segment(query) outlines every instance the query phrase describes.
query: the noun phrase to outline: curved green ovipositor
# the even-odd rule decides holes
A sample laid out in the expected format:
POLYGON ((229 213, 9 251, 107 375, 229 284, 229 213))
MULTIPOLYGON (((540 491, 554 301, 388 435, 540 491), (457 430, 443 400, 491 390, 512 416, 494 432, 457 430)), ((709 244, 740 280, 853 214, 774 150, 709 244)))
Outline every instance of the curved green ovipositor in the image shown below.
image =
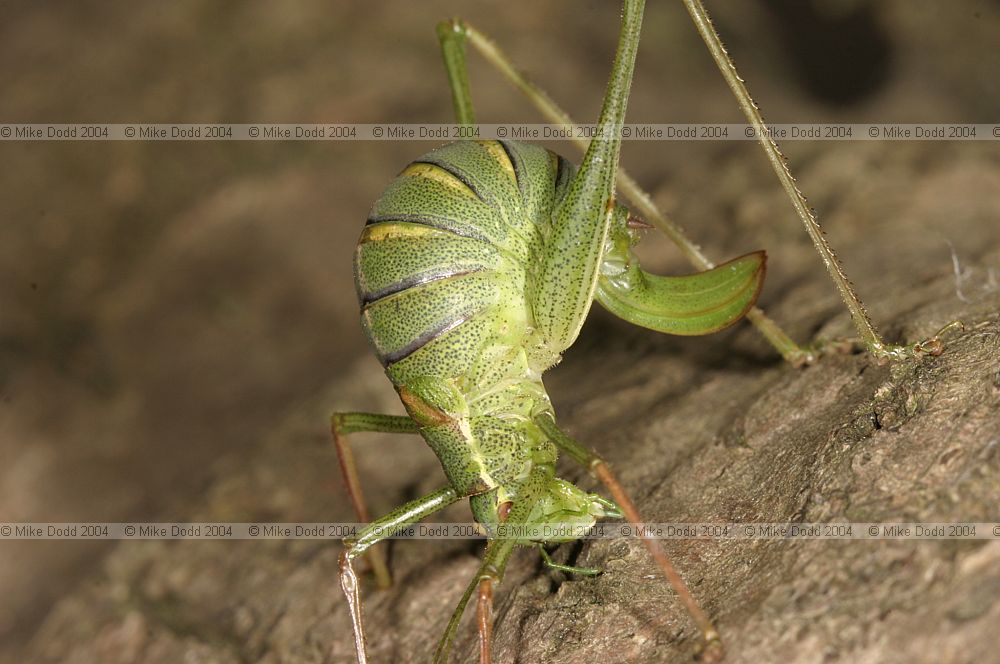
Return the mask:
POLYGON ((761 289, 766 268, 766 255, 764 251, 757 251, 735 259, 704 272, 685 276, 660 276, 646 273, 633 261, 621 272, 613 276, 602 274, 594 297, 607 309, 617 316, 634 324, 665 333, 677 335, 701 335, 721 330, 736 322, 746 314, 756 301, 761 289))

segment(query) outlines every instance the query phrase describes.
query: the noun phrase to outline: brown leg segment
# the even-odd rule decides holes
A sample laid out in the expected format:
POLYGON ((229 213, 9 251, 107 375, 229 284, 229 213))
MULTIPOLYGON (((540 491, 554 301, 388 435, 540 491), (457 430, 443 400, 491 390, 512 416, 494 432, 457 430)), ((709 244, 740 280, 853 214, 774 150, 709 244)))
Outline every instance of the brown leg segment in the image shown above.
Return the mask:
POLYGON ((363 613, 358 580, 351 564, 352 559, 363 554, 379 542, 404 527, 418 522, 457 501, 459 497, 453 487, 447 486, 401 506, 369 525, 353 539, 345 541, 345 549, 340 556, 340 577, 341 587, 347 600, 354 633, 355 645, 359 664, 365 664, 367 660, 365 649, 366 642, 363 624, 363 613))
MULTIPOLYGON (((408 417, 365 413, 335 413, 331 418, 331 430, 338 459, 348 496, 360 523, 369 523, 371 519, 364 498, 352 450, 346 434, 358 432, 415 433, 419 431, 418 425, 408 417)), ((366 553, 378 586, 383 589, 391 586, 392 581, 384 555, 380 548, 373 548, 366 553)))
MULTIPOLYGON (((720 636, 714 625, 699 605, 674 567, 659 541, 650 537, 645 529, 639 528, 639 537, 675 591, 701 632, 704 641, 700 655, 703 662, 716 662, 722 659, 724 652, 720 636)), ((606 463, 596 455, 590 469, 608 489, 627 520, 634 524, 645 523, 634 504, 606 463)))
POLYGON ((488 577, 480 579, 478 591, 477 612, 480 652, 480 664, 490 664, 491 660, 490 654, 491 650, 493 625, 493 579, 488 577))
MULTIPOLYGON (((630 523, 639 526, 645 522, 632 501, 606 462, 560 429, 550 413, 541 413, 533 419, 556 445, 589 470, 608 488, 615 502, 630 523)), ((720 636, 714 625, 698 604, 669 559, 659 540, 653 539, 640 526, 638 530, 641 541, 652 556, 701 632, 703 640, 698 653, 703 662, 716 662, 722 659, 724 652, 720 636)))
POLYGON ((351 562, 350 551, 344 550, 340 557, 340 573, 341 587, 347 599, 349 611, 351 618, 358 664, 367 664, 366 646, 360 594, 357 577, 354 572, 351 562))

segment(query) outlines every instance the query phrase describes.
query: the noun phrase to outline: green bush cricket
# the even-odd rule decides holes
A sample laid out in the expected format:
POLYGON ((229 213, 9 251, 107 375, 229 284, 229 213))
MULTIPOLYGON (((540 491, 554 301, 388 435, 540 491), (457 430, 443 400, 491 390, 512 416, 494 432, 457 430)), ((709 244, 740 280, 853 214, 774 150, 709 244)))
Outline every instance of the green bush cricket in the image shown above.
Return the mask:
MULTIPOLYGON (((785 358, 796 365, 814 361, 818 350, 800 348, 754 305, 762 285, 766 259, 759 251, 716 266, 703 255, 618 166, 620 140, 642 21, 643 0, 625 0, 618 46, 597 127, 579 169, 543 147, 511 141, 459 141, 434 150, 408 165, 374 204, 355 253, 355 274, 364 330, 408 412, 407 416, 339 412, 332 417, 333 433, 348 492, 360 522, 370 522, 346 434, 364 432, 419 433, 436 453, 448 480, 444 487, 380 517, 346 545, 341 561, 341 586, 348 600, 359 662, 367 662, 359 585, 351 561, 366 552, 380 587, 391 582, 386 564, 375 545, 386 531, 413 524, 465 497, 490 538, 480 568, 463 595, 435 652, 435 662, 445 662, 466 604, 477 595, 481 663, 490 661, 493 586, 501 581, 508 558, 516 546, 540 546, 547 540, 498 537, 499 525, 589 524, 606 515, 643 523, 640 514, 605 462, 559 428, 541 377, 575 341, 594 299, 619 318, 663 333, 693 335, 715 332, 747 316, 785 358), (683 277, 657 277, 641 270, 631 248, 650 224, 663 230, 701 272, 683 277), (558 452, 563 452, 593 473, 610 491, 613 501, 583 491, 554 475, 558 452), (616 187, 633 203, 641 218, 616 201, 616 187)), ((941 353, 939 337, 907 346, 889 346, 879 336, 825 240, 699 0, 683 2, 729 84, 851 312, 862 342, 877 361, 941 353)), ((439 24, 438 31, 459 125, 473 126, 474 116, 465 63, 465 46, 469 42, 532 100, 550 121, 572 128, 571 119, 518 71, 486 36, 454 19, 439 24)), ((700 653, 708 661, 722 657, 721 638, 655 539, 641 538, 701 632, 700 653)), ((589 574, 596 570, 556 566, 567 571, 589 574)))

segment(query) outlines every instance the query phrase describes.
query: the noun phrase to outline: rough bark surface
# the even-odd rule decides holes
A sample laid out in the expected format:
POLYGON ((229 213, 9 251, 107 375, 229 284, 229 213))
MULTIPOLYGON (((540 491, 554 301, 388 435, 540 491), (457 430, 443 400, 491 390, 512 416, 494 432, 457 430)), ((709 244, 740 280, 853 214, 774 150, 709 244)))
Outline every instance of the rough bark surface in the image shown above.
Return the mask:
MULTIPOLYGON (((949 339, 944 356, 878 367, 863 355, 827 357, 817 366, 799 371, 768 358, 748 330, 690 343, 659 339, 601 317, 549 382, 563 422, 612 460, 648 518, 666 521, 781 522, 990 521, 1000 505, 1000 299, 994 291, 967 305, 955 295, 955 278, 946 262, 877 308, 903 338, 920 338, 960 315, 968 330, 949 339)), ((780 541, 743 542, 671 541, 667 549, 725 635, 733 661, 989 661, 996 657, 996 625, 1000 617, 1000 547, 996 542, 780 541)), ((31 643, 34 661, 178 662, 352 661, 348 618, 336 584, 338 546, 325 542, 157 542, 120 544, 107 556, 87 584, 57 605, 31 643)), ((497 662, 685 661, 693 645, 691 625, 635 541, 615 540, 563 547, 576 563, 605 569, 598 579, 576 579, 545 571, 532 551, 515 557, 497 597, 497 662)), ((377 371, 364 361, 249 450, 250 460, 232 469, 221 463, 189 519, 208 521, 350 519, 348 509, 315 499, 336 476, 330 448, 317 430, 328 404, 345 405, 353 399, 396 411, 377 371)), ((475 547, 451 541, 394 542, 390 548, 397 584, 388 592, 365 591, 372 661, 425 661, 476 564, 475 547)), ((385 506, 433 488, 442 481, 419 441, 367 435, 355 442, 374 504, 385 506)), ((472 658, 476 645, 470 621, 456 647, 459 662, 472 658)), ((827 288, 821 275, 786 294, 789 300, 809 300, 799 289, 827 288)), ((995 217, 969 217, 970 229, 996 228, 995 217)), ((995 234, 981 263, 996 265, 999 258, 995 234)))
MULTIPOLYGON (((401 165, 430 146, 336 143, 218 148, 195 144, 95 147, 98 156, 69 146, 17 147, 24 168, 4 176, 21 223, 6 226, 4 364, 2 503, 8 520, 351 521, 325 424, 330 410, 402 411, 357 331, 349 269, 351 247, 370 200, 401 165), (53 163, 70 173, 49 214, 34 212, 32 195, 54 184, 53 163), (96 162, 117 165, 98 176, 100 197, 86 189, 96 162), (64 228, 76 220, 96 239, 84 240, 64 228), (89 204, 98 223, 74 212, 89 204), (188 180, 193 158, 205 173, 188 180)), ((633 328, 595 309, 580 340, 546 379, 562 425, 609 460, 649 521, 663 522, 1000 522, 1000 156, 994 142, 789 143, 793 168, 883 332, 893 341, 922 339, 959 317, 967 328, 948 337, 943 356, 877 367, 865 354, 832 355, 803 370, 784 365, 747 324, 711 337, 679 340, 633 328)), ((275 541, 85 543, 3 542, 0 658, 40 663, 353 662, 349 620, 337 581, 337 542, 275 541)), ((740 541, 674 540, 666 548, 723 634, 731 662, 983 662, 1000 660, 1000 541, 740 541)), ((605 570, 598 578, 577 578, 546 570, 533 550, 516 553, 496 594, 496 662, 683 662, 691 660, 694 628, 636 540, 619 539, 562 546, 555 558, 605 570)), ((771 264, 762 305, 798 338, 850 336, 849 319, 767 166, 749 143, 669 156, 628 144, 625 159, 678 215, 716 259, 767 247, 771 264)), ((273 50, 296 39, 315 46, 337 36, 353 58, 377 57, 377 76, 347 63, 266 79, 267 66, 248 63, 239 80, 265 82, 231 113, 289 123, 296 91, 332 76, 335 89, 312 97, 306 116, 366 122, 372 118, 440 120, 448 115, 442 86, 414 80, 410 56, 438 77, 432 20, 458 10, 445 4, 433 10, 401 9, 378 56, 364 49, 378 22, 345 13, 336 26, 316 28, 323 6, 279 21, 259 7, 230 43, 273 50)), ((898 70, 856 118, 909 121, 908 110, 969 122, 998 101, 974 84, 980 36, 1000 26, 997 9, 983 6, 976 23, 956 25, 888 2, 879 17, 894 45, 898 70)), ((388 592, 363 587, 372 662, 426 662, 477 562, 479 542, 398 540, 387 547, 396 583, 388 592)), ((538 42, 562 10, 544 5, 524 23, 500 12, 477 17, 523 62, 552 62, 554 95, 586 118, 600 94, 614 11, 566 18, 565 31, 587 35, 574 48, 538 42), (596 70, 585 82, 577 69, 585 59, 596 70)), ((353 441, 371 508, 379 514, 444 482, 436 459, 416 437, 357 435, 353 441)), ((730 102, 707 61, 692 55, 695 70, 673 90, 709 90, 674 108, 692 117, 730 102)), ((684 16, 653 9, 641 59, 676 61, 669 39, 684 16)), ((104 29, 41 13, 22 17, 25 32, 101 35, 104 29)), ((235 122, 218 100, 243 99, 221 82, 162 121, 206 111, 235 122)), ((765 80, 757 94, 787 101, 789 112, 844 117, 765 80)), ((661 120, 655 79, 639 71, 635 109, 639 119, 661 120)), ((175 17, 153 17, 170 55, 194 10, 180 4, 175 17)), ((96 67, 121 68, 145 33, 130 27, 96 67)), ((178 90, 167 85, 139 95, 131 113, 151 115, 178 90)), ((495 80, 474 90, 483 107, 522 104, 495 80)), ((475 661, 476 645, 471 609, 455 646, 455 661, 475 661)), ((686 271, 673 252, 651 237, 646 256, 663 270, 686 271)), ((720 8, 739 44, 756 32, 740 10, 720 8)), ((243 56, 214 46, 202 54, 224 71, 243 56)), ((46 102, 29 96, 6 110, 40 113, 46 102)), ((567 463, 563 475, 597 491, 597 483, 567 463)), ((469 520, 464 503, 441 513, 439 520, 469 520)), ((329 45, 311 58, 341 63, 329 45)), ((110 112, 94 100, 82 113, 110 112)))

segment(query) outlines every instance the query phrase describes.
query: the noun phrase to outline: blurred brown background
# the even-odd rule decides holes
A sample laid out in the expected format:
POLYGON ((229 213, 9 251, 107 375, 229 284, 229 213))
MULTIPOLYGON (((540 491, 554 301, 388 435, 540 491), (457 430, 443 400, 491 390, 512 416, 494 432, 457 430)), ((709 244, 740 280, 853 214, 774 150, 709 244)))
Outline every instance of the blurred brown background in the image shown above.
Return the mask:
MULTIPOLYGON (((324 416, 332 408, 393 408, 393 397, 359 330, 350 264, 353 245, 370 204, 397 171, 432 143, 334 142, 2 142, 0 177, 0 521, 187 521, 221 479, 250 463, 256 449, 294 419, 304 424, 287 453, 312 460, 318 478, 304 478, 298 503, 251 486, 231 514, 236 518, 318 519, 346 514, 324 416), (336 379, 364 375, 347 390, 336 379)), ((580 121, 595 119, 616 36, 617 2, 462 3, 457 0, 413 3, 0 3, 0 122, 447 122, 452 114, 433 29, 438 19, 460 14, 489 34, 580 121)), ((708 5, 751 88, 771 122, 1000 122, 1000 1, 980 0, 940 2, 823 0, 748 0, 708 5)), ((823 302, 780 300, 788 286, 822 271, 788 208, 754 211, 734 223, 733 200, 710 191, 774 185, 755 146, 745 142, 628 143, 622 162, 715 258, 765 246, 772 257, 765 299, 800 337, 807 337, 838 310, 832 290, 823 302)), ((678 2, 649 2, 629 118, 638 122, 741 122, 738 110, 678 2)), ((114 542, 0 542, 0 656, 16 662, 55 602, 97 572, 114 542)), ((851 272, 906 276, 916 269, 950 271, 949 241, 960 258, 976 259, 983 238, 949 231, 949 202, 938 200, 940 225, 880 236, 878 217, 855 219, 871 236, 843 255, 851 272)), ((850 163, 907 161, 912 145, 858 142, 837 145, 843 160, 802 180, 807 194, 832 179, 835 193, 812 198, 821 216, 843 196, 858 195, 850 163)), ((527 103, 477 58, 472 59, 473 92, 481 122, 539 121, 527 103)), ((418 475, 437 472, 433 458, 418 450, 411 466, 382 467, 381 460, 411 453, 412 444, 391 442, 379 455, 362 461, 363 472, 405 494, 418 475)), ((996 143, 938 143, 920 153, 921 168, 934 170, 937 160, 993 164, 992 176, 975 167, 966 174, 996 183, 996 143)), ((793 167, 818 163, 831 144, 785 143, 793 167)), ((865 200, 917 196, 902 179, 865 190, 865 200)), ((652 241, 645 253, 658 267, 685 269, 666 244, 652 241)), ((585 330, 585 347, 626 328, 603 319, 585 330)), ((889 285, 861 284, 877 300, 892 297, 889 285)), ((826 227, 834 241, 855 231, 832 220, 826 227)), ((390 507, 399 497, 375 493, 375 512, 390 507)), ((761 363, 774 362, 773 355, 756 345, 761 363)), ((590 365, 609 376, 623 368, 590 365)), ((570 146, 552 146, 575 159, 570 146)))

